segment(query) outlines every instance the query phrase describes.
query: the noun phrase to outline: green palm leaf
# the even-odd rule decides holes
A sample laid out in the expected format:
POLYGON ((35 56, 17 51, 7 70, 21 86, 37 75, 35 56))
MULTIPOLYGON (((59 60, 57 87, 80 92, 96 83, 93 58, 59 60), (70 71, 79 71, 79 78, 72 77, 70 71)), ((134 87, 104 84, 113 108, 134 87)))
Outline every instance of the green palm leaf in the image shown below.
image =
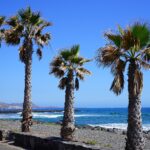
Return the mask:
POLYGON ((120 47, 121 47, 122 41, 122 37, 118 34, 119 35, 115 35, 110 33, 105 33, 105 37, 112 42, 115 46, 120 47))
POLYGON ((147 46, 147 42, 148 44, 150 41, 150 35, 149 26, 148 28, 147 24, 143 24, 138 22, 136 23, 131 27, 131 31, 133 35, 134 38, 137 39, 137 44, 139 45, 139 49, 140 48, 147 46))

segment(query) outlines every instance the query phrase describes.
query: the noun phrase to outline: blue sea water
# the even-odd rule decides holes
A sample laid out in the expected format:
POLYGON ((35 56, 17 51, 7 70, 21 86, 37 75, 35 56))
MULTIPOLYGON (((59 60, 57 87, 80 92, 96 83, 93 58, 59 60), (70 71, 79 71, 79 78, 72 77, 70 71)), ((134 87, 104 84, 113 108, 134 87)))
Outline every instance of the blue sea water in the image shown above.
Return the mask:
MULTIPOLYGON (((77 108, 75 112, 75 123, 78 125, 84 125, 99 126, 111 128, 115 128, 126 129, 127 125, 127 108, 77 108)), ((33 118, 36 120, 43 122, 59 122, 62 120, 63 112, 63 111, 61 112, 47 112, 37 113, 33 113, 33 118)), ((142 108, 142 114, 143 126, 144 130, 150 130, 150 108, 142 108)), ((21 117, 21 113, 18 113, 14 114, 0 114, 0 119, 20 119, 21 117)))

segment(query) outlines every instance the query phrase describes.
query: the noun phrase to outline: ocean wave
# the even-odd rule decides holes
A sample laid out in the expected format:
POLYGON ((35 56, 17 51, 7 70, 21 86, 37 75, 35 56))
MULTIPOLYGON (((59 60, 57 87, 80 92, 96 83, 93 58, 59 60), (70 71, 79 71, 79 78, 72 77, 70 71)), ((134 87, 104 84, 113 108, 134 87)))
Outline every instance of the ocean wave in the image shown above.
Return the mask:
POLYGON ((73 116, 78 117, 109 117, 113 115, 111 115, 107 114, 109 115, 105 114, 107 115, 99 114, 76 114, 73 116))
POLYGON ((64 116, 60 114, 55 115, 57 114, 54 115, 52 114, 43 114, 33 113, 33 118, 56 118, 64 116))
MULTIPOLYGON (((33 113, 33 117, 36 118, 56 118, 64 116, 62 115, 64 114, 52 114, 44 113, 46 114, 42 113, 33 113)), ((94 117, 107 116, 105 115, 96 115, 88 114, 84 114, 78 115, 80 114, 75 114, 74 116, 75 118, 80 117, 94 117)))
POLYGON ((19 115, 0 115, 0 119, 20 119, 22 117, 19 115))
MULTIPOLYGON (((63 114, 61 113, 57 114, 59 113, 52 113, 52 114, 48 112, 43 112, 41 113, 32 113, 34 119, 35 118, 58 118, 63 116, 63 114)), ((112 115, 107 114, 109 115, 105 114, 107 115, 103 114, 75 114, 74 116, 75 118, 86 117, 108 117, 112 115)), ((0 114, 0 119, 4 119, 9 118, 7 119, 11 118, 9 119, 13 118, 15 119, 16 117, 16 119, 21 118, 21 116, 22 112, 18 112, 20 113, 12 114, 0 114)))

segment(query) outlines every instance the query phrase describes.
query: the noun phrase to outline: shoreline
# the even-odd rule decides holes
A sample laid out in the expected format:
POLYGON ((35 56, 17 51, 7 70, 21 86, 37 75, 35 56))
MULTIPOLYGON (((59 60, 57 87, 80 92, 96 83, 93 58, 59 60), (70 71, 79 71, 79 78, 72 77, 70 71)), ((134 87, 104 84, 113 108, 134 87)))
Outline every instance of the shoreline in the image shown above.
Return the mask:
MULTIPOLYGON (((126 132, 121 130, 113 129, 108 129, 101 127, 82 126, 76 126, 76 131, 75 136, 77 140, 78 141, 87 144, 95 146, 99 146, 103 149, 102 150, 114 149, 119 150, 124 149, 125 145, 126 132)), ((31 128, 31 132, 27 134, 34 135, 35 135, 46 138, 51 137, 60 137, 60 128, 61 128, 60 124, 56 123, 45 123, 37 121, 35 121, 34 120, 33 125, 31 128)), ((17 132, 21 132, 20 128, 21 124, 19 120, 0 120, 0 129, 5 130, 13 131, 17 132)), ((148 134, 147 132, 146 142, 145 149, 143 150, 148 150, 150 147, 150 130, 148 134)))

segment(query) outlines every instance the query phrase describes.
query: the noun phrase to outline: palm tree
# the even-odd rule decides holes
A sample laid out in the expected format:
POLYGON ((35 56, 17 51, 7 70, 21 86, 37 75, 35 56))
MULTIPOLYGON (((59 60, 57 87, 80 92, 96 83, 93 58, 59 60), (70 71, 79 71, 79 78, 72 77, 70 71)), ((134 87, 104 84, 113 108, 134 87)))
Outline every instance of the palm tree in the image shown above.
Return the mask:
POLYGON ((89 60, 79 56, 79 45, 75 45, 70 48, 72 49, 66 49, 62 50, 58 56, 54 58, 50 65, 51 69, 50 74, 54 74, 57 78, 60 78, 59 86, 58 87, 63 90, 64 88, 65 90, 65 100, 64 113, 62 126, 61 131, 61 137, 65 140, 73 140, 74 138, 75 125, 74 124, 74 109, 73 105, 74 101, 74 89, 78 90, 79 88, 79 79, 82 80, 84 80, 84 76, 85 74, 90 75, 91 73, 87 69, 83 68, 83 66, 85 63, 91 61, 89 60))
POLYGON ((2 40, 4 40, 4 33, 5 29, 1 27, 5 24, 5 17, 4 16, 0 16, 0 47, 1 45, 2 40))
POLYGON ((144 142, 142 126, 141 107, 141 98, 140 100, 143 83, 143 75, 141 71, 141 68, 148 69, 150 68, 150 63, 149 65, 150 57, 150 49, 149 45, 150 39, 150 31, 149 27, 145 24, 138 22, 137 22, 130 26, 129 26, 123 30, 120 26, 119 26, 118 30, 120 30, 116 33, 109 32, 105 33, 105 37, 107 38, 109 42, 107 43, 105 47, 100 48, 97 55, 96 60, 100 66, 109 67, 111 67, 111 71, 114 75, 114 79, 110 88, 115 94, 119 95, 122 91, 124 87, 124 77, 125 67, 128 66, 128 91, 129 95, 128 116, 127 138, 126 141, 126 150, 143 150, 144 148, 144 142))
POLYGON ((25 85, 24 96, 23 109, 22 116, 23 116, 22 120, 22 124, 21 129, 22 127, 22 132, 28 132, 30 131, 30 127, 32 124, 32 120, 31 91, 31 77, 32 59, 32 55, 34 51, 35 45, 37 46, 37 51, 36 51, 39 58, 40 60, 42 57, 42 49, 44 45, 47 45, 50 39, 50 34, 48 33, 43 33, 43 30, 47 27, 51 25, 51 23, 43 20, 39 12, 32 12, 32 11, 29 6, 27 9, 22 9, 18 11, 17 15, 12 17, 7 20, 7 24, 10 28, 5 31, 5 40, 7 44, 12 45, 20 45, 19 50, 19 55, 20 59, 25 65, 25 85))

